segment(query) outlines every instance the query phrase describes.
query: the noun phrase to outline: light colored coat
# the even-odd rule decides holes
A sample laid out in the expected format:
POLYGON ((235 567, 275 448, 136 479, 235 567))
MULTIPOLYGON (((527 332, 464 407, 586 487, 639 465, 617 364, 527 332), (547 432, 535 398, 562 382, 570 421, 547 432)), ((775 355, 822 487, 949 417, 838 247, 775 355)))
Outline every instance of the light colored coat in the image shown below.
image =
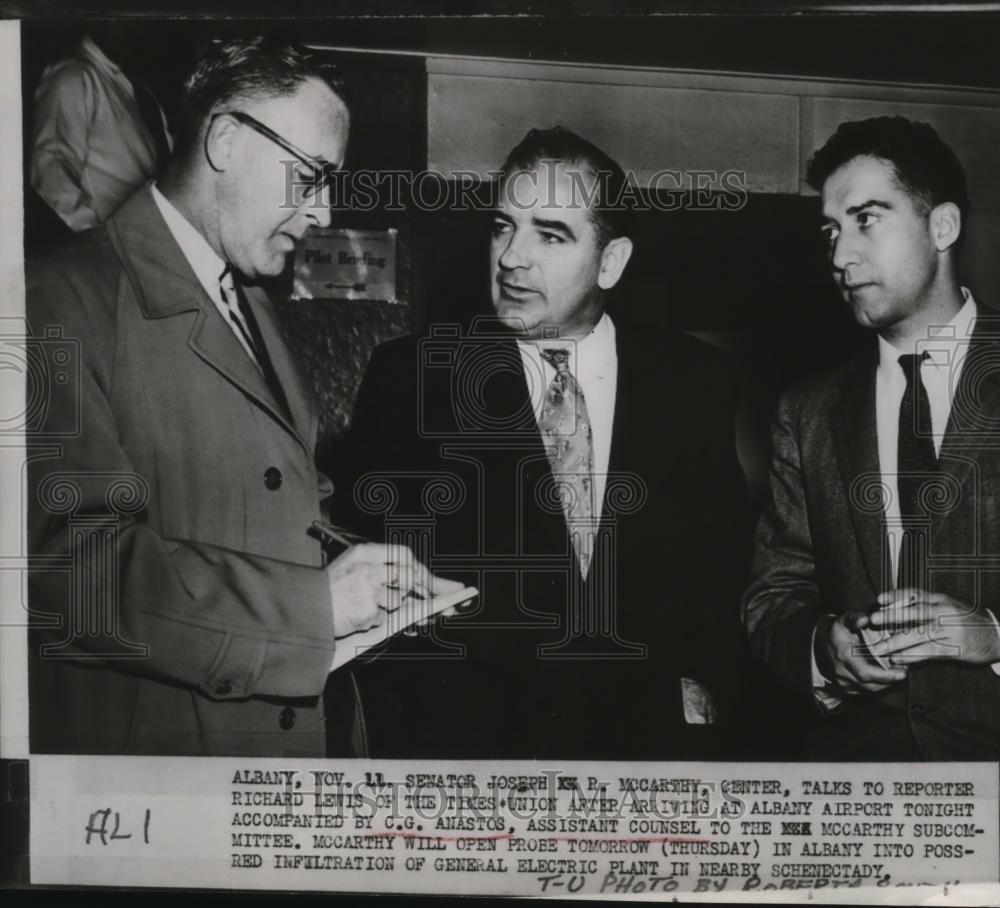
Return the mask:
POLYGON ((31 669, 32 750, 39 752, 318 756, 325 752, 322 692, 334 650, 330 593, 318 543, 306 534, 330 488, 313 464, 318 419, 312 397, 283 339, 273 307, 262 291, 248 287, 248 295, 287 399, 291 418, 285 416, 258 371, 199 283, 145 188, 129 200, 108 222, 28 273, 28 314, 32 334, 60 331, 39 344, 49 357, 57 344, 66 344, 79 370, 68 382, 49 381, 45 414, 30 438, 29 513, 31 553, 38 559, 31 577, 30 606, 35 617, 31 669), (73 615, 97 616, 110 607, 114 632, 70 633, 73 615), (100 520, 111 534, 102 545, 83 523, 100 520), (43 629, 42 613, 56 615, 55 624, 43 629))

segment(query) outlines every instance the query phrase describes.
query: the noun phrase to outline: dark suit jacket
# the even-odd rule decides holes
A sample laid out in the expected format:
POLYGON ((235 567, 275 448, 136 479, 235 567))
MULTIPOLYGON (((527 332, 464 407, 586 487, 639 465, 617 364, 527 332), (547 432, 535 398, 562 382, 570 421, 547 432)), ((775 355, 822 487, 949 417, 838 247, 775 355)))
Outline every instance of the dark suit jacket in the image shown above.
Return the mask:
POLYGON ((480 326, 470 335, 442 328, 427 338, 405 338, 377 348, 360 390, 334 505, 340 516, 373 537, 409 540, 436 572, 465 580, 482 592, 473 613, 437 622, 432 633, 398 639, 359 672, 373 754, 395 756, 658 758, 704 755, 712 751, 719 729, 685 724, 679 678, 694 678, 710 689, 726 711, 739 669, 737 605, 749 534, 745 487, 733 447, 733 379, 722 354, 688 337, 617 323, 618 377, 608 481, 597 551, 586 582, 580 575, 558 502, 516 344, 509 335, 480 326))
MULTIPOLYGON (((877 594, 893 588, 883 517, 875 415, 876 344, 856 360, 787 393, 780 402, 774 423, 771 498, 758 526, 751 584, 744 599, 743 616, 754 650, 786 683, 811 698, 811 639, 819 616, 874 606, 877 594)), ((960 378, 939 459, 939 490, 929 514, 928 586, 967 603, 995 609, 1000 601, 1000 575, 994 563, 1000 548, 1000 373, 997 319, 982 309, 960 378)), ((989 667, 941 661, 912 665, 907 681, 879 695, 847 698, 840 714, 818 715, 811 751, 819 759, 859 758, 996 759, 1000 756, 1000 680, 989 667)))
POLYGON ((323 755, 326 733, 320 699, 333 653, 332 612, 320 548, 306 533, 330 487, 313 466, 318 415, 263 291, 247 290, 287 399, 287 416, 190 269, 147 190, 143 189, 106 223, 28 271, 28 318, 49 371, 39 418, 29 435, 29 542, 34 559, 29 600, 35 621, 30 662, 31 747, 37 752, 270 755, 323 755))

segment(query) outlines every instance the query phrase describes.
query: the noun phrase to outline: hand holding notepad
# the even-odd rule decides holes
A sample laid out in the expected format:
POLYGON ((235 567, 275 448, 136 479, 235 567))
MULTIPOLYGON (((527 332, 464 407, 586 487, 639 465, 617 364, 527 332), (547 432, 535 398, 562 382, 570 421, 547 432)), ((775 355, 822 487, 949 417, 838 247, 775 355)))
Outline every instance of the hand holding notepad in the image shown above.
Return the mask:
POLYGON ((330 584, 336 645, 331 672, 398 633, 411 633, 440 615, 454 614, 460 605, 473 599, 479 593, 476 589, 432 574, 406 546, 378 544, 324 521, 315 521, 309 532, 320 539, 330 559, 326 569, 330 584))
MULTIPOLYGON (((399 588, 393 598, 397 603, 394 608, 392 603, 379 607, 382 620, 377 624, 365 630, 359 630, 337 639, 331 672, 336 669, 386 641, 397 633, 408 633, 440 616, 456 614, 461 604, 469 602, 479 594, 475 587, 462 587, 439 595, 422 596, 414 590, 407 591, 399 588)), ((450 581, 439 581, 450 585, 450 581)))

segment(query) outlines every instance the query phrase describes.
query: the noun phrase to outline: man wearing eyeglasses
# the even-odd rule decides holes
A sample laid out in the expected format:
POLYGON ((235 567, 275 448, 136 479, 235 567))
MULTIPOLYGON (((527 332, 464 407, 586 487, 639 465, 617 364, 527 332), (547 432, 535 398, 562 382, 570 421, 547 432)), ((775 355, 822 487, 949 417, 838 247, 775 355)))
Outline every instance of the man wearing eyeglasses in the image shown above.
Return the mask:
MULTIPOLYGON (((389 612, 397 629, 411 621, 415 591, 426 599, 433 579, 406 549, 356 544, 325 565, 320 543, 308 533, 331 487, 313 466, 317 410, 258 279, 280 274, 295 243, 309 228, 330 223, 326 179, 343 162, 350 118, 339 79, 302 50, 256 38, 216 46, 187 80, 177 148, 163 179, 132 197, 111 219, 28 272, 28 315, 40 354, 49 365, 29 470, 31 577, 31 747, 36 752, 314 756, 325 754, 327 739, 321 693, 329 673, 384 636, 389 612)), ((363 735, 352 733, 355 703, 330 704, 338 723, 329 736, 348 753, 364 753, 363 735)), ((449 593, 460 585, 436 580, 434 592, 449 593)))

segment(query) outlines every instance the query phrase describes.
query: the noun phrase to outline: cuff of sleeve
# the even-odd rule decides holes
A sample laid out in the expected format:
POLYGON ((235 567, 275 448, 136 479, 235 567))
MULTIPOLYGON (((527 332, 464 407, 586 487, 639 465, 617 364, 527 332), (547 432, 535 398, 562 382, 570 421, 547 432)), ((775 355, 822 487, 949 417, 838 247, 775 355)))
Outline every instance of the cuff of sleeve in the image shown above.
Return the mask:
POLYGON ((833 684, 822 674, 818 666, 815 655, 815 635, 818 628, 814 628, 810 641, 810 653, 812 684, 813 695, 816 702, 824 711, 831 712, 836 710, 843 705, 843 698, 835 693, 833 684))
POLYGON ((264 637, 236 632, 222 648, 203 687, 210 696, 237 697, 243 696, 312 697, 322 693, 329 672, 334 644, 330 588, 326 571, 317 567, 287 564, 275 578, 275 587, 282 590, 284 607, 307 615, 311 624, 300 622, 292 632, 289 622, 284 622, 285 634, 275 630, 264 637), (212 691, 212 680, 219 684, 229 680, 231 692, 227 695, 212 691))
POLYGON ((266 645, 264 641, 227 634, 216 660, 200 687, 210 697, 217 699, 238 699, 250 697, 255 691, 263 666, 266 645))

